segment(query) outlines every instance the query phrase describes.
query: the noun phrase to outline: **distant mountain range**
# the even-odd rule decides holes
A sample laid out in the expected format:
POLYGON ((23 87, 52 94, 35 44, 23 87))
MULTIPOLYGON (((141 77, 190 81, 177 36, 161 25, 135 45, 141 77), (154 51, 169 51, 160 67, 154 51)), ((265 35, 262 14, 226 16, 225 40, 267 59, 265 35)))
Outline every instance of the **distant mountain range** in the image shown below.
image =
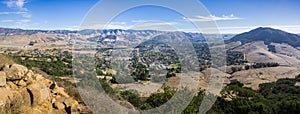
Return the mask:
MULTIPOLYGON (((83 35, 87 36, 87 40, 92 41, 115 40, 118 38, 121 39, 130 41, 139 40, 149 39, 155 35, 163 33, 171 33, 169 34, 176 33, 176 32, 166 32, 162 31, 150 30, 123 30, 119 29, 101 30, 83 30, 79 31, 59 30, 28 30, 18 29, 4 28, 0 28, 0 36, 4 36, 25 35, 32 35, 40 33, 44 33, 45 37, 54 39, 50 41, 55 41, 56 38, 52 35, 51 37, 48 35, 52 34, 56 34, 60 35, 59 38, 60 40, 65 38, 67 39, 68 38, 68 34, 83 35)), ((289 33, 284 31, 270 28, 264 28, 260 27, 260 28, 255 29, 248 32, 236 35, 234 34, 223 34, 222 37, 227 43, 239 41, 243 44, 244 44, 257 41, 264 41, 265 44, 276 43, 285 43, 290 45, 294 47, 300 47, 300 36, 296 34, 289 33)), ((177 32, 177 33, 181 33, 184 34, 183 36, 189 39, 193 42, 205 42, 204 34, 198 33, 177 32)), ((206 34, 205 36, 206 36, 210 37, 211 36, 206 34)))
POLYGON ((19 29, 5 28, 1 28, 0 26, 0 36, 15 35, 30 35, 38 33, 45 33, 60 34, 65 34, 72 33, 76 33, 76 31, 62 30, 27 30, 19 29))
POLYGON ((239 41, 243 44, 252 42, 257 41, 264 41, 264 43, 268 45, 268 44, 273 43, 283 43, 288 44, 294 47, 300 47, 300 36, 296 34, 289 33, 281 30, 270 28, 264 28, 260 27, 260 28, 255 29, 245 33, 239 34, 235 36, 226 42, 232 42, 239 41))
MULTIPOLYGON (((0 36, 5 36, 24 35, 32 35, 40 33, 49 34, 67 35, 72 34, 73 36, 76 35, 81 35, 86 36, 87 40, 92 41, 96 41, 108 39, 116 39, 117 37, 123 39, 127 39, 132 41, 135 40, 140 40, 149 39, 154 36, 159 34, 166 33, 174 33, 176 32, 171 32, 152 30, 127 30, 117 29, 97 30, 88 30, 90 29, 77 31, 61 30, 28 30, 18 29, 4 28, 0 28, 0 36)), ((189 39, 193 42, 204 42, 205 40, 204 35, 200 33, 196 33, 178 32, 184 34, 184 37, 189 39)))
MULTIPOLYGON (((188 38, 191 42, 196 43, 201 43, 206 42, 204 36, 212 38, 216 36, 212 34, 191 33, 181 32, 170 32, 151 30, 123 30, 119 29, 103 30, 83 30, 79 31, 57 30, 50 31, 44 30, 28 30, 16 29, 0 28, 0 46, 15 47, 28 47, 35 46, 32 48, 46 48, 56 46, 66 46, 73 43, 73 39, 79 40, 78 44, 85 44, 82 46, 89 46, 94 43, 101 44, 105 47, 117 46, 122 47, 131 45, 132 46, 142 43, 148 40, 155 41, 160 40, 159 38, 155 39, 158 35, 162 34, 169 38, 181 37, 188 38)), ((284 31, 270 28, 264 28, 260 27, 251 31, 236 35, 232 34, 228 34, 222 36, 226 43, 226 48, 230 50, 242 52, 247 55, 247 60, 254 62, 274 62, 279 63, 282 65, 288 65, 295 66, 300 64, 300 36, 296 34, 289 33, 284 31)))

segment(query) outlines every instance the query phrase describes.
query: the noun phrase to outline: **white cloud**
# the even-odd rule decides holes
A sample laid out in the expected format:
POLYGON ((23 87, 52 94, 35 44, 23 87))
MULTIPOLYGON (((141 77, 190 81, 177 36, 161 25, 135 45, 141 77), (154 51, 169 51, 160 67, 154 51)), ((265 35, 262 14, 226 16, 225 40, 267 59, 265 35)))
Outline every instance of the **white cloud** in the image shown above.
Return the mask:
POLYGON ((112 23, 108 24, 96 24, 82 25, 78 28, 83 29, 104 29, 102 28, 107 29, 127 29, 131 27, 129 26, 128 26, 125 24, 119 24, 112 23))
POLYGON ((16 9, 19 11, 15 12, 0 12, 0 14, 4 15, 8 15, 13 14, 20 15, 24 18, 31 18, 32 15, 28 12, 28 9, 24 7, 27 2, 24 0, 7 0, 1 3, 7 4, 5 5, 9 8, 16 9))
POLYGON ((0 22, 5 23, 10 23, 15 21, 13 20, 1 20, 0 22))
POLYGON ((73 31, 80 30, 79 28, 81 27, 77 26, 58 26, 60 25, 56 26, 52 26, 50 27, 47 25, 43 25, 40 23, 35 23, 35 27, 32 26, 31 25, 29 29, 33 29, 46 30, 69 30, 73 31))
POLYGON ((30 22, 32 21, 28 19, 23 19, 19 20, 0 20, 0 23, 6 23, 10 25, 6 27, 13 28, 24 28, 24 29, 28 27, 34 25, 30 22))
POLYGON ((27 11, 27 8, 24 8, 24 6, 27 2, 24 0, 8 0, 4 2, 5 5, 6 3, 7 7, 12 8, 17 8, 22 11, 27 11))
POLYGON ((21 8, 24 6, 25 2, 25 0, 17 0, 16 5, 21 8))
POLYGON ((234 20, 238 20, 243 19, 235 16, 233 15, 235 14, 230 14, 232 15, 223 15, 220 17, 212 15, 206 16, 197 16, 189 18, 184 17, 183 19, 187 21, 198 22, 213 21, 219 21, 234 20))
POLYGON ((132 20, 131 22, 135 24, 129 29, 145 30, 154 30, 169 31, 177 31, 178 29, 179 28, 174 27, 180 23, 177 22, 165 22, 157 20, 132 20))
POLYGON ((24 14, 28 12, 0 12, 0 15, 4 15, 15 14, 24 14))
POLYGON ((31 22, 31 20, 25 19, 21 20, 0 20, 0 22, 5 23, 15 23, 17 25, 21 24, 25 24, 31 22))
POLYGON ((169 31, 175 31, 179 30, 174 26, 178 24, 177 22, 145 22, 143 23, 138 23, 132 26, 130 29, 143 30, 154 30, 169 31))
POLYGON ((31 14, 27 12, 21 11, 17 12, 0 12, 0 15, 20 15, 25 18, 31 18, 31 14))

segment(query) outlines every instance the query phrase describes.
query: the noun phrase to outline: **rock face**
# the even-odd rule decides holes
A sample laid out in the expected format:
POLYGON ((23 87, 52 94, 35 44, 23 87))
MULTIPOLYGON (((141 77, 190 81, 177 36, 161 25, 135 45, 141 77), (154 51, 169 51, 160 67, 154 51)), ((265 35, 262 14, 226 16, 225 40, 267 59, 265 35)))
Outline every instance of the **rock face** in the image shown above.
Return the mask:
POLYGON ((2 71, 0 73, 0 87, 2 87, 6 85, 6 73, 2 71))
POLYGON ((64 90, 64 88, 58 87, 55 82, 45 78, 39 74, 34 74, 32 71, 21 65, 15 64, 10 65, 5 65, 0 72, 0 114, 5 113, 18 113, 33 114, 31 113, 38 114, 43 114, 47 113, 48 114, 81 113, 82 110, 87 109, 83 105, 79 104, 76 100, 68 95, 64 90))
POLYGON ((19 80, 25 78, 25 75, 28 71, 29 70, 25 67, 17 64, 14 64, 10 65, 5 65, 3 69, 4 72, 6 72, 7 78, 9 80, 19 80))
POLYGON ((27 88, 28 93, 31 95, 32 100, 31 104, 34 106, 38 105, 42 103, 48 99, 50 94, 50 93, 49 89, 44 85, 46 84, 39 83, 36 83, 29 85, 27 88))

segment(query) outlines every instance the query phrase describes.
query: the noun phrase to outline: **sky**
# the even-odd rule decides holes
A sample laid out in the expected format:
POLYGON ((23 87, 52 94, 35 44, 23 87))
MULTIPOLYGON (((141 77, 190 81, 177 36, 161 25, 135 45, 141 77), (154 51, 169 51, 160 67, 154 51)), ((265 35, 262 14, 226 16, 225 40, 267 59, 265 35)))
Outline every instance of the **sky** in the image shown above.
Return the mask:
MULTIPOLYGON (((215 21, 221 33, 234 34, 245 32, 258 27, 270 27, 284 30, 285 31, 293 33, 300 33, 300 0, 199 0, 199 2, 203 4, 210 13, 209 15, 197 15, 186 17, 182 14, 177 13, 177 12, 166 8, 154 6, 146 6, 129 9, 116 16, 106 27, 108 29, 137 29, 146 28, 162 30, 174 30, 190 32, 197 32, 193 23, 202 22, 215 21)), ((97 5, 97 3, 101 4, 101 1, 97 0, 0 0, 0 27, 12 28, 52 30, 78 30, 86 18, 88 13, 97 5)), ((134 0, 111 0, 110 4, 129 4, 136 1, 134 0)), ((102 13, 99 18, 114 10, 109 4, 106 9, 100 12, 102 13)), ((176 0, 174 0, 174 4, 186 9, 187 10, 191 7, 185 6, 180 3, 176 4, 176 0)), ((99 28, 100 25, 91 27, 92 28, 99 28)), ((189 0, 184 1, 189 2, 189 0)))

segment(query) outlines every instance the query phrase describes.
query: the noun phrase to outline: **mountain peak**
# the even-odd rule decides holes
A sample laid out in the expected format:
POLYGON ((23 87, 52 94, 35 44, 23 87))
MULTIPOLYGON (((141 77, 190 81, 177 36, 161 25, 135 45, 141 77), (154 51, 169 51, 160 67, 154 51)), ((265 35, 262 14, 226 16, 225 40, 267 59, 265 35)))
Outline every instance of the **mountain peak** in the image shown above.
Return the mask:
POLYGON ((268 27, 260 27, 255 29, 254 29, 248 32, 237 35, 231 39, 229 40, 232 41, 241 41, 243 44, 256 41, 263 41, 266 43, 264 44, 277 43, 285 43, 295 47, 300 47, 300 36, 277 29, 275 29, 268 27))
MULTIPOLYGON (((278 29, 276 29, 269 27, 260 27, 255 29, 254 29, 249 32, 253 32, 258 31, 262 32, 266 32, 270 33, 275 32, 282 32, 289 33, 278 29)), ((291 34, 290 32, 289 34, 291 34)))

